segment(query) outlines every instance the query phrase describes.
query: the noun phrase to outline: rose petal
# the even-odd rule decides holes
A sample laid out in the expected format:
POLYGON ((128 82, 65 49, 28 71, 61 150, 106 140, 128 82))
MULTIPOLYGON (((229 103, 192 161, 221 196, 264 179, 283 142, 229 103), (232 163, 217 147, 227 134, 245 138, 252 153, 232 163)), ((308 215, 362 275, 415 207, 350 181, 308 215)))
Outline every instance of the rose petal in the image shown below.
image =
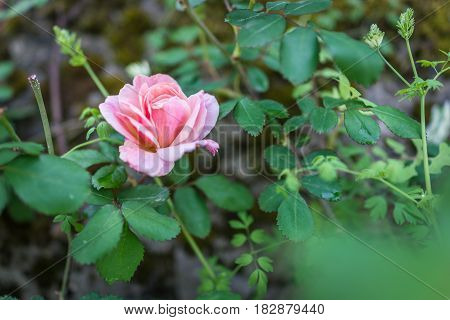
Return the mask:
POLYGON ((198 138, 202 139, 207 136, 217 123, 219 112, 219 105, 215 97, 209 94, 205 93, 203 96, 204 102, 205 107, 207 111, 207 115, 205 121, 205 123, 203 129, 198 138))
POLYGON ((144 173, 152 177, 157 176, 162 176, 166 175, 173 169, 174 163, 170 161, 166 161, 160 158, 157 153, 148 152, 141 149, 135 144, 132 142, 127 140, 123 145, 119 147, 120 155, 120 159, 128 164, 130 167, 139 172, 144 173))
POLYGON ((118 96, 108 96, 105 102, 100 104, 99 108, 102 115, 109 124, 118 132, 127 138, 133 139, 133 137, 117 116, 120 112, 119 101, 118 96))
POLYGON ((171 77, 167 75, 163 74, 156 74, 149 77, 144 75, 138 75, 134 77, 133 82, 133 86, 139 91, 140 87, 145 83, 146 84, 150 87, 156 84, 161 83, 173 83, 177 85, 179 88, 177 81, 175 80, 171 77))
POLYGON ((194 151, 196 147, 204 147, 214 156, 217 152, 219 148, 218 143, 212 140, 207 139, 193 142, 176 145, 165 148, 161 148, 157 150, 157 154, 158 154, 160 158, 166 161, 175 161, 181 158, 186 152, 190 152, 194 151))

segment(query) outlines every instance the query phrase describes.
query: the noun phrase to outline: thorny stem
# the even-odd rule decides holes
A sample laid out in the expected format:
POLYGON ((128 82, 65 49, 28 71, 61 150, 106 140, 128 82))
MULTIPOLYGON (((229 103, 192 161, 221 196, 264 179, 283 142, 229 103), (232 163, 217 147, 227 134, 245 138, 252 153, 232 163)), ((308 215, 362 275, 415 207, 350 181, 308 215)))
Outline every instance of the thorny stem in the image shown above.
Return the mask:
POLYGON ((417 77, 418 79, 418 75, 414 60, 413 56, 412 55, 411 47, 410 46, 409 39, 405 39, 407 47, 407 49, 409 57, 413 70, 416 79, 417 77))
POLYGON ((99 90, 105 98, 109 96, 109 94, 105 87, 103 85, 100 80, 92 69, 89 63, 89 62, 86 61, 83 65, 86 70, 91 78, 94 82, 99 90))
MULTIPOLYGON (((216 275, 212 268, 203 254, 194 239, 186 228, 184 224, 176 211, 172 199, 168 198, 167 202, 174 217, 181 226, 181 230, 186 239, 199 260, 209 275, 213 280, 216 279, 216 275)), ((162 187, 164 186, 160 178, 154 177, 155 182, 162 187)))
POLYGON ((54 154, 54 149, 51 130, 45 106, 43 99, 41 90, 39 82, 36 75, 31 75, 28 79, 30 83, 36 99, 38 106, 44 130, 45 137, 48 149, 48 153, 52 155, 54 154))
POLYGON ((64 300, 67 289, 67 285, 68 283, 70 270, 71 262, 71 254, 70 249, 71 251, 72 236, 70 230, 67 234, 68 248, 65 265, 63 277, 61 287, 61 289, 59 293, 59 298, 60 300, 64 300))
POLYGON ((1 114, 0 117, 0 122, 7 131, 10 137, 15 141, 20 142, 21 140, 20 138, 15 131, 14 128, 10 122, 4 114, 1 114))
POLYGON ((380 50, 378 48, 378 53, 379 55, 388 66, 397 76, 405 85, 409 87, 410 85, 410 83, 394 68, 387 60, 382 54, 380 50))

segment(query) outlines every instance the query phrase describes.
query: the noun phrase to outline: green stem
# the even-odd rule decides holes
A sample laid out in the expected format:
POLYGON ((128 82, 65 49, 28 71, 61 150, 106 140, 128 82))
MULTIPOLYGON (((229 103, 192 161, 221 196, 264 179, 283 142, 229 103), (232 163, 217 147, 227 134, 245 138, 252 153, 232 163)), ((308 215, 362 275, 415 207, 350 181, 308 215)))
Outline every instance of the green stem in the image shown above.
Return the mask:
POLYGON ((83 65, 86 70, 91 78, 94 82, 99 90, 105 98, 109 96, 109 94, 105 87, 103 85, 100 80, 92 69, 89 63, 86 61, 87 62, 83 65))
POLYGON ((74 147, 63 155, 60 157, 64 158, 66 157, 74 151, 76 150, 84 147, 98 142, 105 141, 115 144, 121 144, 123 143, 119 140, 108 138, 97 138, 80 144, 74 147))
POLYGON ((39 82, 36 76, 37 75, 33 75, 28 78, 34 93, 38 106, 44 130, 45 137, 48 149, 48 153, 52 155, 54 154, 54 149, 51 130, 42 94, 39 82))
POLYGON ((410 83, 394 68, 387 60, 382 54, 380 50, 378 48, 378 53, 383 60, 390 69, 396 74, 399 79, 401 79, 404 84, 409 87, 410 85, 410 83))
POLYGON ((427 194, 431 196, 433 194, 432 191, 431 180, 430 176, 429 161, 427 143, 426 129, 425 100, 426 95, 425 94, 420 97, 421 124, 421 132, 422 146, 423 156, 424 176, 427 194))
MULTIPOLYGON (((203 254, 194 239, 186 228, 184 224, 179 216, 176 211, 172 199, 168 198, 167 202, 174 217, 181 226, 181 230, 186 239, 199 260, 209 275, 212 279, 216 279, 216 275, 212 268, 203 254)), ((162 187, 164 186, 160 178, 154 177, 155 182, 162 187)))
POLYGON ((5 115, 3 115, 0 117, 0 121, 1 123, 7 131, 10 137, 15 141, 20 142, 21 140, 20 138, 15 131, 14 128, 10 122, 5 115))
POLYGON ((248 9, 252 10, 254 7, 256 3, 256 0, 250 0, 249 2, 248 9))
POLYGON ((409 41, 409 39, 405 39, 407 47, 407 49, 409 57, 413 70, 416 79, 417 77, 418 79, 418 75, 414 60, 411 49, 409 41))
POLYGON ((64 300, 67 289, 67 286, 69 278, 71 262, 71 254, 70 249, 71 251, 72 236, 70 232, 68 234, 67 232, 68 249, 64 271, 61 287, 61 289, 59 293, 59 298, 60 300, 64 300))

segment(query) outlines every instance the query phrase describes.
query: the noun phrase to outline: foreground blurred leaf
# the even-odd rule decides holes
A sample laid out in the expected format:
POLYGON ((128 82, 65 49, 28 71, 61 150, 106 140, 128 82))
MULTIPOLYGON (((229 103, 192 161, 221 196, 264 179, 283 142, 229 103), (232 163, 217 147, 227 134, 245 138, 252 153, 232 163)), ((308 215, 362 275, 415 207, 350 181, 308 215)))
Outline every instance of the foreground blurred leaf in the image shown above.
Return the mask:
POLYGON ((68 159, 75 162, 79 165, 84 168, 88 168, 93 165, 103 163, 107 163, 111 161, 105 156, 103 154, 96 150, 75 150, 65 157, 65 159, 68 159))
POLYGON ((12 186, 15 192, 26 204, 40 212, 51 215, 74 212, 81 207, 90 192, 89 174, 74 162, 49 155, 42 155, 38 157, 22 156, 9 163, 5 167, 5 176, 7 180, 12 186))
POLYGON ((123 225, 123 219, 118 209, 112 205, 105 205, 93 215, 84 228, 73 240, 71 249, 71 253, 78 262, 84 264, 94 263, 114 248, 119 241, 123 225))

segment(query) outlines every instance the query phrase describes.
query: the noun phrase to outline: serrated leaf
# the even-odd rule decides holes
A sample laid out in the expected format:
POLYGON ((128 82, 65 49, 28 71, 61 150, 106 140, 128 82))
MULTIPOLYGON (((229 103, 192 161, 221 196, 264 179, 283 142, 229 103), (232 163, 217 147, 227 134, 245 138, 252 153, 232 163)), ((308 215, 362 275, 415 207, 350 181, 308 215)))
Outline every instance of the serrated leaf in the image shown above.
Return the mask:
POLYGON ((387 203, 385 198, 381 196, 372 196, 366 200, 364 204, 364 208, 369 209, 370 209, 370 216, 375 219, 381 219, 385 218, 387 211, 387 203))
POLYGON ((335 181, 326 181, 321 179, 319 175, 310 175, 308 176, 303 176, 301 179, 301 183, 303 188, 313 195, 319 198, 329 201, 339 201, 341 197, 341 193, 342 189, 339 183, 335 181))
POLYGON ((331 109, 317 107, 312 110, 310 117, 310 120, 312 127, 316 132, 320 133, 324 133, 329 131, 333 129, 337 125, 338 121, 338 117, 335 111, 331 109))
POLYGON ((240 30, 238 34, 238 42, 241 47, 260 47, 280 38, 284 32, 286 24, 285 20, 282 16, 278 15, 266 14, 261 14, 250 19, 240 30))
POLYGON ((421 138, 421 134, 420 123, 413 119, 407 116, 407 114, 395 108, 388 106, 378 106, 370 110, 388 127, 388 129, 394 134, 403 138, 413 139, 417 139, 421 138))
POLYGON ((237 99, 233 99, 231 100, 230 100, 220 104, 219 109, 219 120, 222 119, 228 115, 234 109, 237 104, 239 100, 237 99))
POLYGON ((169 240, 174 238, 180 233, 180 228, 176 220, 170 217, 161 214, 151 207, 141 201, 127 201, 122 204, 122 211, 126 221, 127 221, 133 231, 139 235, 152 240, 161 241, 169 240))
POLYGON ((248 188, 241 184, 228 179, 221 175, 213 175, 211 176, 203 176, 195 181, 195 186, 199 188, 214 204, 223 209, 236 212, 250 210, 253 206, 253 197, 248 188))
POLYGON ((280 184, 275 183, 267 186, 260 194, 258 198, 258 203, 261 210, 265 212, 276 212, 281 203, 287 195, 287 193, 284 189, 280 184))
POLYGON ((22 156, 15 159, 4 167, 5 172, 5 176, 7 180, 21 200, 34 209, 40 212, 51 215, 74 212, 80 208, 88 196, 90 191, 89 174, 82 168, 73 162, 50 155, 41 155, 38 157, 22 156))
POLYGON ((263 126, 265 122, 265 117, 264 113, 257 103, 247 98, 245 98, 240 100, 234 111, 234 117, 237 123, 248 133, 253 136, 257 136, 261 133, 263 126))
POLYGON ((297 27, 292 31, 285 34, 282 39, 280 51, 280 71, 284 77, 292 83, 296 85, 300 84, 310 79, 317 67, 319 55, 319 45, 316 33, 311 28, 297 27))
POLYGON ((245 25, 254 19, 263 14, 260 12, 256 12, 252 10, 244 9, 239 9, 231 11, 227 14, 224 21, 233 25, 241 27, 245 25))
POLYGON ((296 162, 297 160, 295 156, 289 148, 284 146, 278 145, 271 145, 264 150, 264 158, 272 169, 276 171, 282 171, 285 169, 292 169, 296 167, 296 162))
POLYGON ((282 234, 292 241, 301 241, 307 239, 313 234, 314 226, 313 218, 310 210, 304 199, 297 193, 295 194, 291 194, 283 201, 278 209, 277 222, 278 227, 282 234))
POLYGON ((269 80, 267 76, 260 68, 254 67, 249 67, 247 71, 248 81, 249 79, 250 84, 255 91, 258 92, 264 92, 268 90, 269 86, 269 80))
POLYGON ((350 137, 351 138, 358 143, 363 144, 372 144, 376 143, 379 138, 380 134, 380 129, 376 121, 370 117, 361 113, 357 110, 347 110, 345 113, 345 117, 344 121, 345 127, 350 137))
POLYGON ((110 284, 119 281, 130 281, 143 258, 144 254, 144 247, 136 236, 126 227, 125 227, 121 235, 120 240, 115 248, 110 252, 99 260, 96 264, 97 269, 100 275, 110 284))
POLYGON ((164 203, 167 199, 169 195, 169 192, 167 188, 159 186, 155 184, 150 184, 146 185, 139 185, 135 187, 123 190, 118 194, 118 198, 121 202, 128 201, 139 201, 146 204, 148 206, 155 207, 160 205, 164 203))
POLYGON ((92 177, 92 185, 98 190, 103 189, 101 188, 114 189, 118 188, 126 182, 127 176, 125 169, 125 167, 120 165, 112 164, 113 165, 108 165, 98 169, 92 177))
POLYGON ((296 130, 306 123, 307 121, 307 119, 302 115, 300 116, 295 116, 288 119, 284 124, 283 129, 285 133, 289 133, 296 130))
POLYGON ((298 2, 290 3, 285 5, 284 12, 287 15, 303 15, 316 13, 325 10, 331 6, 331 0, 306 0, 298 2))
POLYGON ((71 253, 78 262, 84 264, 94 263, 114 248, 118 243, 122 232, 123 222, 119 209, 111 205, 106 205, 97 211, 84 228, 73 240, 71 248, 71 253))
POLYGON ((277 118, 286 118, 288 117, 288 113, 285 107, 280 103, 276 101, 268 99, 264 99, 266 100, 259 100, 257 103, 260 108, 261 108, 266 115, 277 118))
POLYGON ((192 234, 200 238, 205 238, 211 232, 211 218, 205 202, 193 187, 181 187, 176 190, 174 194, 174 203, 177 211, 187 230, 192 234))

